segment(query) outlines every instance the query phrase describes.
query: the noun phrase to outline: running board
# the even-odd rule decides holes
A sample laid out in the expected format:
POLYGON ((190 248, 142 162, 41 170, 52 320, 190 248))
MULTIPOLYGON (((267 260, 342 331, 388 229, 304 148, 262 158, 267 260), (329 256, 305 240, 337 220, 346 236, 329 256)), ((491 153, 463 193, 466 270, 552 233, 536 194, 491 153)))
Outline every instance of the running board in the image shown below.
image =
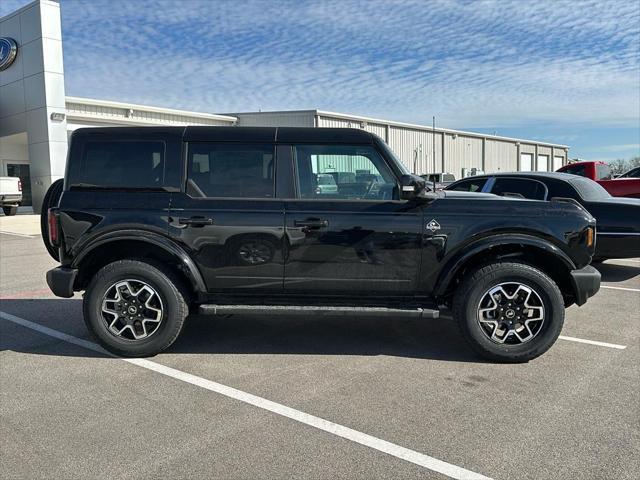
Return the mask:
POLYGON ((205 315, 226 315, 231 314, 254 315, 259 314, 272 315, 292 315, 303 314, 319 316, 354 316, 359 315, 373 317, 395 317, 424 318, 435 319, 439 317, 439 311, 434 309, 418 308, 405 309, 378 307, 354 307, 332 306, 311 306, 293 305, 289 306, 275 305, 228 305, 204 304, 199 306, 199 313, 205 315))

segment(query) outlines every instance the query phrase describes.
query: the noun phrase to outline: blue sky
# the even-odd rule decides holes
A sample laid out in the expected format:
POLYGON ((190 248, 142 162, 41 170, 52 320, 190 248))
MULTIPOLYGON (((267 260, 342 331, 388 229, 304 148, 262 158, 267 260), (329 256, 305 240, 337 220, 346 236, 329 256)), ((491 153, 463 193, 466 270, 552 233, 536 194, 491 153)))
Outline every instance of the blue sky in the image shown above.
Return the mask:
MULTIPOLYGON (((440 126, 570 144, 572 157, 591 159, 615 159, 640 155, 640 3, 628 0, 568 1, 489 0, 485 1, 442 0, 296 1, 231 1, 61 0, 67 95, 123 101, 209 112, 315 108, 427 124, 435 114, 440 126)), ((0 16, 29 2, 22 0, 1 0, 0 16)))

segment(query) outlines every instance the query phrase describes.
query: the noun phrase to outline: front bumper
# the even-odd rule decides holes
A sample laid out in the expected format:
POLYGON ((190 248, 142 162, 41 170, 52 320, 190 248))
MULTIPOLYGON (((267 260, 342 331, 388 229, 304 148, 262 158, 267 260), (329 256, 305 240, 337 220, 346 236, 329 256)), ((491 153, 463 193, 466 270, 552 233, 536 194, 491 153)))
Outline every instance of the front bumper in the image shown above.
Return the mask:
POLYGON ((47 272, 46 276, 46 280, 49 287, 54 294, 59 297, 68 298, 72 297, 74 292, 73 288, 76 276, 77 276, 78 270, 64 267, 57 267, 47 272))
POLYGON ((575 303, 580 306, 586 303, 587 299, 596 294, 600 288, 601 275, 600 272, 590 265, 580 269, 571 271, 571 280, 574 288, 575 296, 575 303))

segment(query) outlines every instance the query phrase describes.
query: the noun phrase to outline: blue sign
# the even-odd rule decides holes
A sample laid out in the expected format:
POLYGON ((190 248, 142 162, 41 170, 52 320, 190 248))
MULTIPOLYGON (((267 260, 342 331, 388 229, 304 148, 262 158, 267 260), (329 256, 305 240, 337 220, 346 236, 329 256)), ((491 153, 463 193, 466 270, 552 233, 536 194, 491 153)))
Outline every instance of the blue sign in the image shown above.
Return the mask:
POLYGON ((12 38, 6 37, 0 37, 0 71, 7 69, 14 61, 17 55, 18 46, 16 42, 12 38))

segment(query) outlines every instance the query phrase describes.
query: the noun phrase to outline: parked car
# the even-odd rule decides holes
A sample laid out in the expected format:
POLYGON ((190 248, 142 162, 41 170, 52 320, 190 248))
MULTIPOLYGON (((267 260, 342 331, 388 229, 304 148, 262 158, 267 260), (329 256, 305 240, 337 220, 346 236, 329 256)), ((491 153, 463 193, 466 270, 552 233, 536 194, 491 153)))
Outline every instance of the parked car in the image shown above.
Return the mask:
POLYGON ((434 174, 424 174, 420 176, 427 181, 427 182, 431 189, 434 181, 436 185, 436 190, 442 190, 447 186, 455 181, 455 175, 448 173, 436 173, 434 174))
POLYGON ((622 174, 615 178, 640 178, 640 166, 635 168, 634 168, 622 174))
POLYGON ((47 282, 54 294, 66 298, 82 290, 84 319, 91 333, 107 349, 121 356, 145 356, 159 353, 176 341, 188 312, 207 314, 247 314, 363 315, 422 319, 437 318, 443 306, 450 307, 465 339, 481 355, 496 361, 521 362, 537 357, 550 348, 562 330, 565 306, 584 303, 599 290, 600 274, 589 264, 594 251, 595 218, 572 201, 540 202, 509 199, 487 194, 427 191, 425 179, 409 174, 381 138, 358 129, 205 127, 80 128, 72 134, 65 182, 53 184, 44 199, 49 221, 42 228, 46 246, 61 265, 47 272, 47 282), (339 194, 328 197, 316 190, 316 176, 335 164, 355 175, 334 175, 339 194), (355 173, 366 169, 382 181, 359 183, 355 173))
POLYGON ((568 198, 576 201, 589 211, 597 220, 595 262, 613 258, 627 258, 640 257, 640 199, 613 197, 597 183, 581 177, 564 173, 519 172, 517 173, 504 173, 465 178, 449 186, 447 190, 458 191, 472 191, 515 196, 538 200, 550 200, 554 198, 568 198))
POLYGON ((610 167, 607 163, 599 161, 587 161, 583 162, 578 162, 566 165, 556 171, 560 172, 582 176, 595 181, 599 184, 612 195, 618 197, 629 197, 640 198, 640 178, 626 177, 622 177, 614 178, 610 167))
POLYGON ((22 187, 21 180, 16 177, 0 177, 0 205, 5 215, 8 216, 16 215, 19 206, 22 202, 23 199, 22 194, 22 187))
POLYGON ((317 177, 317 185, 316 190, 318 194, 327 195, 334 195, 338 193, 338 188, 333 176, 330 174, 318 174, 317 177))

